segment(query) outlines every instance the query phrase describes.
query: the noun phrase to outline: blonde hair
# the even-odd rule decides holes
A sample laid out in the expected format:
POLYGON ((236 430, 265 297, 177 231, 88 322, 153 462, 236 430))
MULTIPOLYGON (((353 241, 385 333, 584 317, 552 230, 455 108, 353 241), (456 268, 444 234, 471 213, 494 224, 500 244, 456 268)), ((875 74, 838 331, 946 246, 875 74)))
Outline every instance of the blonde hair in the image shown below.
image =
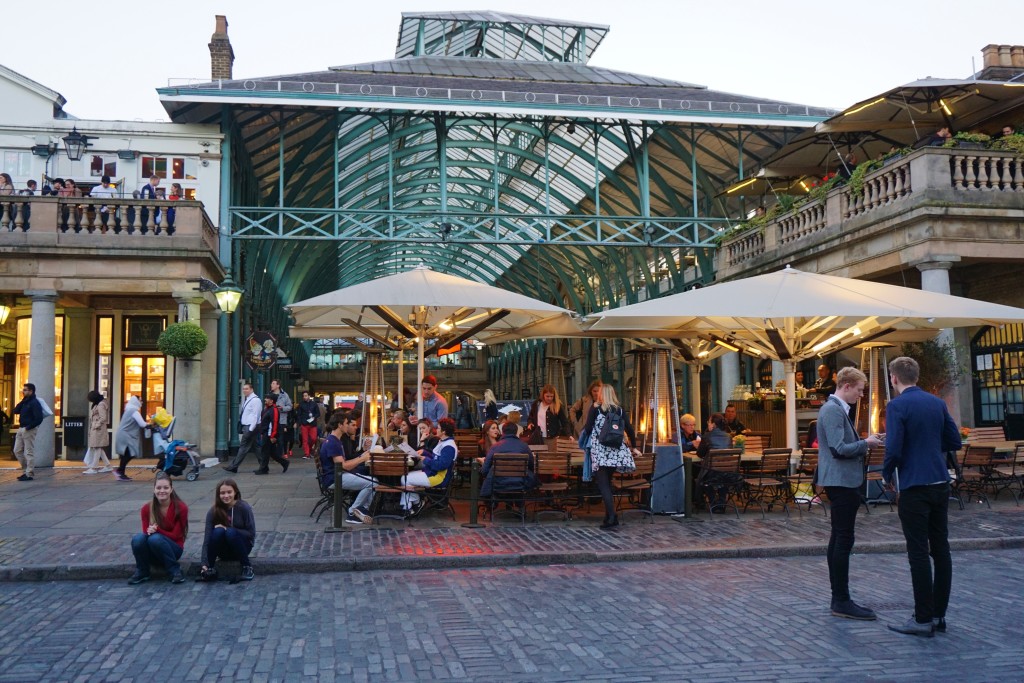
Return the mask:
POLYGON ((619 405, 614 387, 610 384, 602 384, 601 391, 601 410, 606 411, 606 412, 613 406, 618 407, 619 405))
POLYGON ((491 389, 486 389, 484 392, 484 399, 485 405, 496 404, 496 399, 494 394, 491 389))
POLYGON ((836 385, 837 389, 845 385, 855 385, 861 382, 867 382, 867 378, 864 373, 855 367, 850 366, 839 369, 836 378, 836 385))
POLYGON ((540 391, 540 399, 542 403, 543 401, 544 394, 549 392, 553 394, 554 398, 552 405, 553 410, 557 415, 561 410, 562 406, 560 398, 554 386, 550 384, 545 384, 540 391))

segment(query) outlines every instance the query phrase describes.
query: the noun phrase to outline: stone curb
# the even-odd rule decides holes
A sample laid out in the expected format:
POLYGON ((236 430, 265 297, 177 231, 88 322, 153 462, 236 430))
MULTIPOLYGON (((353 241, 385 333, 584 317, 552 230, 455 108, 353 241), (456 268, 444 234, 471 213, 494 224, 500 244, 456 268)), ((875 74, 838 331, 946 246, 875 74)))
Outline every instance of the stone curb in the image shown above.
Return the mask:
MULTIPOLYGON (((687 548, 611 551, 526 552, 505 554, 433 555, 410 555, 356 558, 253 558, 257 576, 290 573, 316 573, 397 570, 495 568, 503 567, 701 559, 727 559, 812 556, 824 555, 825 545, 773 545, 723 548, 687 548)), ((28 565, 20 567, 0 566, 0 582, 30 581, 34 582, 57 581, 128 579, 135 567, 129 563, 83 563, 79 564, 28 565)), ((949 540, 952 551, 1007 549, 1024 547, 1024 535, 998 538, 962 538, 949 540)), ((897 541, 858 543, 855 548, 856 554, 905 554, 905 543, 897 541)), ((198 576, 198 562, 182 562, 183 569, 188 576, 198 576)))

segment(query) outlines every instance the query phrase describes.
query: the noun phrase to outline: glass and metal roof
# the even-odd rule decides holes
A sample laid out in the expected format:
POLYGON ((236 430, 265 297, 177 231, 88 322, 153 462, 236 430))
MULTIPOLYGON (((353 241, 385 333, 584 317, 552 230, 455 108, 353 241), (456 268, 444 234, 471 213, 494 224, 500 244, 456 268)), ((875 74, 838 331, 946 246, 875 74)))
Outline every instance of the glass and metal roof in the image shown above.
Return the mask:
POLYGON ((664 289, 680 290, 694 279, 694 260, 710 278, 714 230, 745 212, 740 197, 715 197, 722 187, 759 165, 787 141, 832 112, 824 109, 715 91, 699 85, 587 66, 584 59, 562 61, 530 53, 537 26, 605 32, 607 27, 516 17, 508 21, 531 39, 511 52, 451 50, 461 34, 449 25, 446 41, 424 39, 419 56, 405 48, 412 25, 434 29, 452 21, 468 22, 462 33, 476 32, 486 46, 499 23, 494 13, 404 14, 397 59, 337 67, 318 72, 218 82, 185 82, 158 91, 173 121, 221 123, 230 137, 233 178, 230 231, 236 235, 236 271, 272 320, 287 303, 420 265, 495 285, 587 312, 664 289), (651 220, 671 227, 699 248, 661 247, 640 235, 651 220))
POLYGON ((426 55, 451 55, 509 60, 553 61, 586 63, 609 30, 609 26, 488 11, 442 12, 403 13, 396 51, 397 58, 426 55))

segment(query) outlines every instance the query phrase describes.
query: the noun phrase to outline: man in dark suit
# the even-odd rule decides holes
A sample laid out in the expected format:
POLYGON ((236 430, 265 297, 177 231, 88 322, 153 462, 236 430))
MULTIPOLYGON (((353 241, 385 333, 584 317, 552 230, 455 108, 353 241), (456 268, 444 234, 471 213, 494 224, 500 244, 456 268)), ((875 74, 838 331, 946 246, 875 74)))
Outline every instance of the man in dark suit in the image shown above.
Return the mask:
POLYGON ((850 404, 857 402, 863 393, 867 377, 855 367, 845 367, 838 372, 835 391, 820 408, 817 423, 817 433, 819 449, 818 484, 824 487, 831 504, 831 535, 827 550, 827 557, 832 595, 831 614, 837 617, 861 620, 876 620, 874 611, 856 604, 851 597, 849 587, 850 557, 855 540, 855 525, 857 513, 862 503, 861 493, 865 478, 864 460, 869 448, 883 445, 877 434, 860 439, 849 416, 850 404))
POLYGON ((948 538, 947 515, 950 490, 946 454, 962 447, 959 431, 943 401, 916 386, 919 376, 919 364, 910 357, 899 357, 889 363, 890 380, 898 396, 888 403, 886 410, 886 454, 882 473, 884 481, 899 488, 899 515, 906 542, 915 602, 915 614, 904 624, 888 628, 901 633, 932 637, 935 630, 945 632, 945 614, 951 589, 952 567, 948 538), (930 556, 934 562, 934 580, 930 556))

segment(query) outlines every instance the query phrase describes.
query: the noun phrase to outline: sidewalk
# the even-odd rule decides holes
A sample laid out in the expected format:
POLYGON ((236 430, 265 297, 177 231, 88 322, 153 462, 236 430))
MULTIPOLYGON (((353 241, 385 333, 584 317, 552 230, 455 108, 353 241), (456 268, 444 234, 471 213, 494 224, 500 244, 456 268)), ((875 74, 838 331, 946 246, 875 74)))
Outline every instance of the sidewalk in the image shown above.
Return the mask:
MULTIPOLYGON (((639 515, 630 515, 618 530, 599 531, 600 508, 569 523, 551 518, 524 526, 507 517, 479 529, 466 529, 446 516, 429 516, 410 525, 396 520, 352 528, 351 533, 323 533, 331 521, 326 513, 318 526, 308 515, 319 496, 312 462, 294 458, 286 475, 272 463, 270 476, 253 476, 254 462, 246 462, 235 479, 257 516, 257 541, 252 557, 257 574, 392 569, 490 567, 535 564, 558 564, 708 557, 762 557, 824 554, 830 526, 819 508, 802 515, 773 512, 764 521, 755 509, 736 519, 734 515, 699 516, 689 519, 656 516, 652 525, 639 515)), ((128 539, 141 528, 139 509, 153 495, 149 467, 129 467, 133 482, 115 482, 110 474, 83 476, 80 467, 61 466, 36 471, 35 482, 17 482, 18 470, 0 467, 0 580, 118 579, 129 576, 134 566, 128 539)), ((1006 494, 989 509, 975 502, 964 511, 950 509, 950 536, 954 550, 1024 547, 1024 506, 1017 507, 1006 494)), ((203 470, 195 483, 175 478, 175 489, 190 508, 190 530, 182 565, 196 572, 201 549, 205 515, 212 503, 215 485, 226 473, 216 468, 203 470)), ((898 516, 883 505, 858 516, 856 553, 901 553, 905 551, 898 516)))

